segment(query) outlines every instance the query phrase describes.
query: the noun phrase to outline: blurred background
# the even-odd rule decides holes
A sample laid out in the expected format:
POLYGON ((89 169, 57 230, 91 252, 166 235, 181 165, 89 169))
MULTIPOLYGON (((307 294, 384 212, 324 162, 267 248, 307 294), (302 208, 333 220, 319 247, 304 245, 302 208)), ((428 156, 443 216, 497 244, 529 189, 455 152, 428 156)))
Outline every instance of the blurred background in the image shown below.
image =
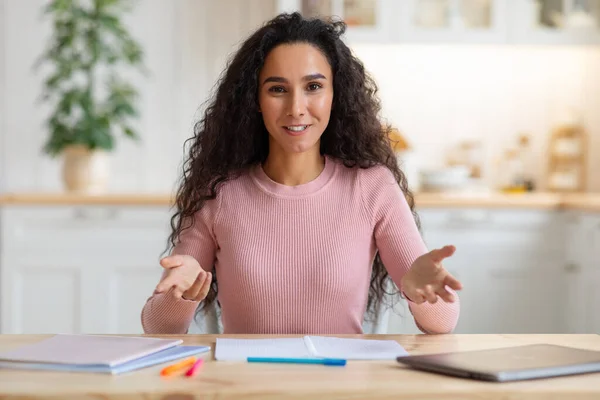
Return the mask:
MULTIPOLYGON (((395 149, 414 191, 426 243, 431 247, 451 243, 459 248, 447 267, 463 281, 462 312, 457 333, 600 332, 600 297, 594 289, 600 284, 600 173, 600 107, 600 0, 137 0, 0 0, 0 333, 84 332, 140 333, 139 311, 161 276, 157 261, 166 244, 171 200, 180 172, 184 145, 230 55, 248 34, 279 12, 297 10, 308 16, 338 16, 349 24, 345 40, 377 82, 382 103, 382 122, 394 126, 395 149)), ((402 303, 381 329, 388 332, 418 332, 402 303)))

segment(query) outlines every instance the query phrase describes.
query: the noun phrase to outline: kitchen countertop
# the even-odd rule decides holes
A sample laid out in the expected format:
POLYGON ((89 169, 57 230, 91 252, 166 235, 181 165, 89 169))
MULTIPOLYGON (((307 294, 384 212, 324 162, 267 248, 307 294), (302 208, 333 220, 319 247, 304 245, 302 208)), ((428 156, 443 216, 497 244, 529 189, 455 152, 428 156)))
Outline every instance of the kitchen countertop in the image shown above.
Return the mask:
MULTIPOLYGON (((538 192, 518 194, 492 193, 423 193, 415 193, 415 202, 418 209, 429 208, 459 208, 463 207, 476 208, 504 208, 539 209, 569 209, 585 211, 600 211, 600 193, 587 193, 565 194, 538 192)), ((164 193, 116 193, 96 195, 90 195, 70 193, 40 193, 12 193, 0 194, 0 205, 92 205, 139 206, 167 206, 172 204, 172 197, 164 193)))
POLYGON ((138 206, 155 206, 170 205, 172 202, 172 196, 164 193, 112 193, 93 195, 75 193, 59 192, 38 193, 33 192, 29 193, 12 193, 0 194, 0 206, 5 205, 106 205, 114 205, 121 206, 125 205, 138 206))
POLYGON ((600 211, 600 193, 579 193, 565 194, 542 192, 533 192, 531 193, 512 194, 502 193, 418 193, 415 196, 415 202, 418 208, 459 208, 463 207, 478 208, 510 208, 533 209, 565 209, 587 211, 600 211))

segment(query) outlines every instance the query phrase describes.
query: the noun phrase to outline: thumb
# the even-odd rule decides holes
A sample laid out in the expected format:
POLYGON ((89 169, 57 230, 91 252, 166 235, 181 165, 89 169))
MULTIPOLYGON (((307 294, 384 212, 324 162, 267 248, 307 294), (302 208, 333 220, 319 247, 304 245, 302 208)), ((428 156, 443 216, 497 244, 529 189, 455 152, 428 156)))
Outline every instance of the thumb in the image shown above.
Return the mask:
POLYGON ((179 255, 175 255, 171 256, 167 256, 160 260, 160 265, 164 268, 168 269, 176 267, 183 265, 183 259, 184 258, 179 255))
POLYGON ((447 245, 439 249, 436 249, 432 250, 429 254, 432 260, 433 261, 437 263, 441 262, 444 259, 453 255, 456 249, 455 246, 451 245, 447 245))

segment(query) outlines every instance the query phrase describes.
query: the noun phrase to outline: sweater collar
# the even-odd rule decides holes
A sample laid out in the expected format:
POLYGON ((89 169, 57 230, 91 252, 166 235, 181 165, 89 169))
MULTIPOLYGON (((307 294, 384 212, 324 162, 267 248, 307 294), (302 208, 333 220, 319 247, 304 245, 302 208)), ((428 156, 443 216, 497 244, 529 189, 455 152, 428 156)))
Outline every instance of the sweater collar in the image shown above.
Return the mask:
POLYGON ((317 177, 311 181, 303 184, 292 186, 281 184, 272 180, 264 171, 260 163, 251 170, 251 176, 254 182, 264 191, 270 194, 281 197, 302 197, 316 193, 325 187, 331 180, 334 174, 336 165, 335 161, 325 155, 325 164, 323 169, 317 177))

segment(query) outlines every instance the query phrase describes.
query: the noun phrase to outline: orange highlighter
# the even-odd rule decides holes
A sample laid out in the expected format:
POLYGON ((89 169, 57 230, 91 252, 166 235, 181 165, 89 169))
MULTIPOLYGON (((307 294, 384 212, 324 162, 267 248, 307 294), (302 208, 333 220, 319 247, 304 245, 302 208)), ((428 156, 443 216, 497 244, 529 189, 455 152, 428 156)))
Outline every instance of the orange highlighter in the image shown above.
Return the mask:
POLYGON ((163 369, 162 369, 160 374, 163 376, 168 376, 180 371, 181 370, 191 365, 194 365, 198 358, 194 357, 190 357, 178 363, 168 366, 163 369))
POLYGON ((186 373, 185 376, 187 377, 191 377, 195 375, 203 364, 203 359, 201 358, 199 359, 198 359, 186 373))

